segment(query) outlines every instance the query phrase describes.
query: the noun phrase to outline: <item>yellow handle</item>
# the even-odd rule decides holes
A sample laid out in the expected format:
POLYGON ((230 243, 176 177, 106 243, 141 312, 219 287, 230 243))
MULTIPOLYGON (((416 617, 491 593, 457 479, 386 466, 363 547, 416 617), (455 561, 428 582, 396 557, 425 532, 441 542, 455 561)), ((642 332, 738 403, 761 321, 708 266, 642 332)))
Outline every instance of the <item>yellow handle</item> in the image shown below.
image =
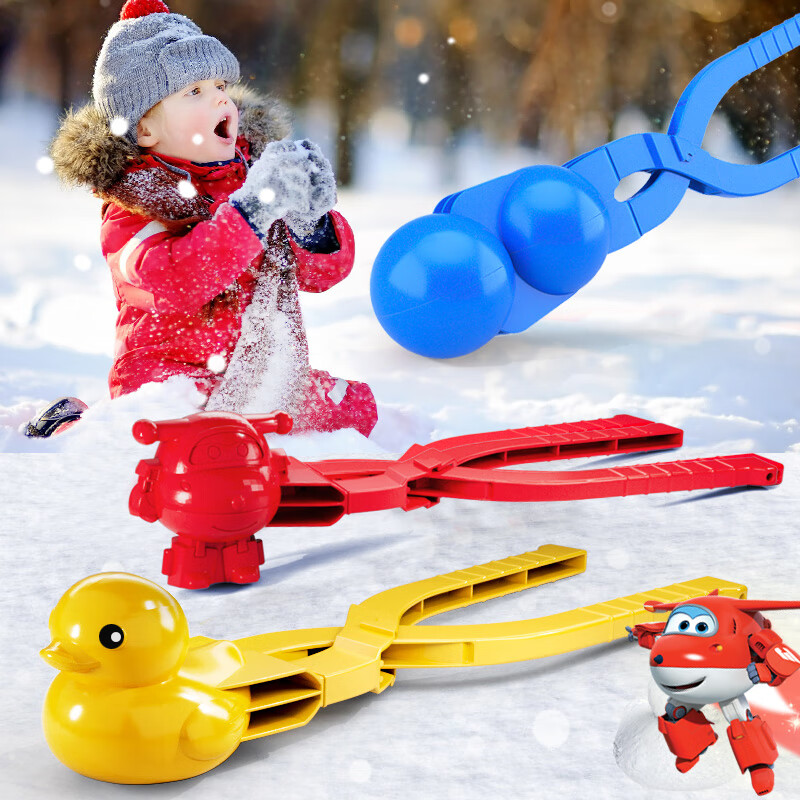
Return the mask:
POLYGON ((627 636, 626 626, 654 620, 657 615, 644 610, 643 604, 648 598, 663 602, 677 602, 707 594, 716 588, 721 594, 739 598, 746 596, 746 589, 743 585, 709 577, 678 584, 536 619, 494 624, 455 626, 401 626, 393 644, 383 653, 383 669, 415 667, 448 667, 499 664, 546 657, 609 642, 627 636))

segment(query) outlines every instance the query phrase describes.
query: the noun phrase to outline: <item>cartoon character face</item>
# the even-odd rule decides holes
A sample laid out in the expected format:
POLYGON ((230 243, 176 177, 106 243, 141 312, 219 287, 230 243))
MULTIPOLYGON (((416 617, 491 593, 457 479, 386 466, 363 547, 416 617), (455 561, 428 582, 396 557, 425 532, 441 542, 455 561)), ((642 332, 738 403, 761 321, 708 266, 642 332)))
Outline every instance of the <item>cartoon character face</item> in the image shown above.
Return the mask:
POLYGON ((680 605, 672 611, 661 635, 651 650, 651 673, 658 687, 675 701, 697 706, 730 700, 746 692, 753 685, 746 668, 752 659, 747 643, 747 634, 755 624, 751 618, 720 602, 723 598, 708 598, 708 602, 701 604, 697 602, 680 605))
POLYGON ((66 592, 50 615, 50 628, 53 640, 42 653, 46 660, 57 669, 70 673, 75 679, 118 687, 130 687, 158 684, 176 673, 188 649, 188 627, 183 612, 175 599, 161 587, 137 576, 123 573, 103 573, 82 580, 66 592))
POLYGON ((140 463, 138 484, 131 493, 130 510, 150 522, 159 518, 168 529, 185 536, 195 536, 210 542, 231 542, 253 535, 272 520, 280 501, 280 483, 272 464, 269 447, 245 419, 231 414, 194 415, 185 421, 161 423, 157 426, 145 420, 138 423, 138 438, 144 443, 160 440, 155 459, 140 463))

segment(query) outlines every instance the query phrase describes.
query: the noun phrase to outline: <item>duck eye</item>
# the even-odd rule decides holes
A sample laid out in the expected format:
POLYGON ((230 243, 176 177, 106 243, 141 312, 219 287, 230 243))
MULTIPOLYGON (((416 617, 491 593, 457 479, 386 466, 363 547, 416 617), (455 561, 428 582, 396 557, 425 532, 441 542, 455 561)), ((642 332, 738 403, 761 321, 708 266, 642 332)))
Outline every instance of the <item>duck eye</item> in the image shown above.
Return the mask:
POLYGON ((114 624, 107 624, 100 630, 99 637, 100 642, 106 649, 116 649, 123 643, 124 635, 122 628, 114 624))

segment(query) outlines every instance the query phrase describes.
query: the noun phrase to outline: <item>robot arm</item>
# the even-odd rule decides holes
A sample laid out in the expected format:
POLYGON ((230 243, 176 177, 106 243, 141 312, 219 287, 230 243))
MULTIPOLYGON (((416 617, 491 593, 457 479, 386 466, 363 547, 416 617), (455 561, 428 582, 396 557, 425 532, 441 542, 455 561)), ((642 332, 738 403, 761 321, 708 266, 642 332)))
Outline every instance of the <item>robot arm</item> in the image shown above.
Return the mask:
POLYGON ((750 676, 754 683, 763 682, 773 686, 778 686, 800 668, 800 655, 784 643, 780 636, 774 630, 765 627, 757 633, 750 636, 748 642, 750 649, 754 656, 754 661, 748 669, 750 676))
POLYGON ((626 627, 629 633, 629 641, 637 640, 640 646, 648 649, 652 648, 658 636, 663 632, 666 622, 656 622, 652 623, 641 623, 630 627, 626 627))

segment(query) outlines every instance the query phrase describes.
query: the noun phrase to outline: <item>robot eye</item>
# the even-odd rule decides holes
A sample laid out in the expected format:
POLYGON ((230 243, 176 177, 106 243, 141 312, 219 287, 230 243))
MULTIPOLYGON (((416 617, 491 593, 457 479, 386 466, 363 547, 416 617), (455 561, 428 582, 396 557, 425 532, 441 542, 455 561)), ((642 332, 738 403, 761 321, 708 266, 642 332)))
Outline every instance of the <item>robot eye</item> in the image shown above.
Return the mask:
POLYGON ((691 632, 692 619, 687 613, 677 610, 672 613, 668 619, 664 630, 664 634, 671 634, 679 633, 686 634, 691 632))
POLYGON ((697 635, 706 637, 714 635, 716 633, 718 626, 714 617, 708 614, 704 614, 694 618, 694 631, 697 635))
POLYGON ((718 631, 718 624, 716 619, 710 611, 699 606, 687 605, 673 611, 666 624, 663 634, 678 633, 689 636, 698 636, 707 637, 712 636, 718 631))
POLYGON ((122 628, 114 624, 107 624, 100 630, 99 637, 100 642, 106 649, 115 649, 121 646, 124 640, 124 632, 122 628))

